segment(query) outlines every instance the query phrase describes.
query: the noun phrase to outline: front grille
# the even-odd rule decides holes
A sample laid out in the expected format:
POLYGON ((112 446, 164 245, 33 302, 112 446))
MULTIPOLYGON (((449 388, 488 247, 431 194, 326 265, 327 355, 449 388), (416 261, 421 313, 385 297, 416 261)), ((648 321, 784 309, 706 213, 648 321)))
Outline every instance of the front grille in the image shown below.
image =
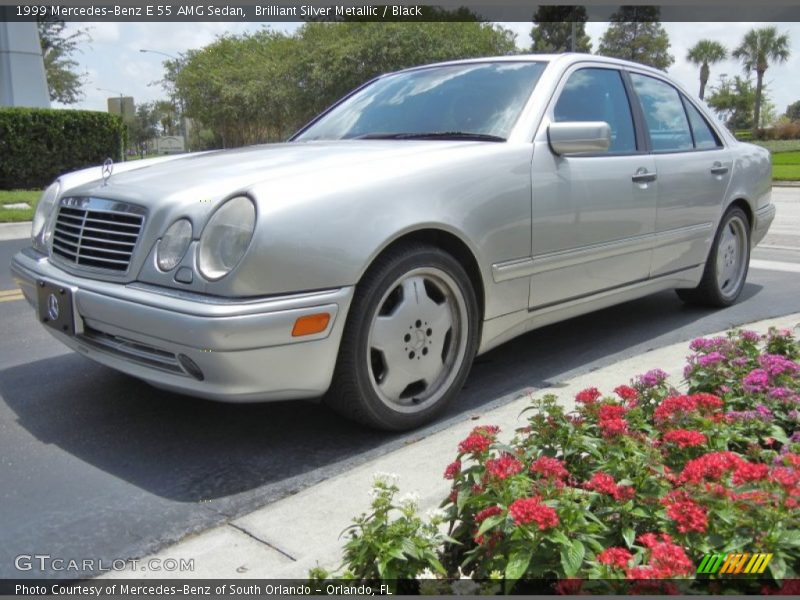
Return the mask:
POLYGON ((85 198, 65 198, 61 203, 54 228, 52 244, 52 252, 61 259, 79 266, 122 272, 127 271, 144 222, 144 215, 141 209, 123 203, 85 198))

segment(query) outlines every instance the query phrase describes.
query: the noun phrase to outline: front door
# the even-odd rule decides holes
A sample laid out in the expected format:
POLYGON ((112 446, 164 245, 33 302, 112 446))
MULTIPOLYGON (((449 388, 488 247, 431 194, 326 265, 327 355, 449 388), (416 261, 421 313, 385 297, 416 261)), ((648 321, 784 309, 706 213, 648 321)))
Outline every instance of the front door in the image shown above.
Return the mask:
POLYGON ((608 152, 595 155, 556 156, 547 141, 538 135, 534 149, 532 167, 532 200, 533 206, 532 239, 533 264, 529 305, 534 310, 612 290, 649 278, 652 238, 655 228, 657 193, 655 160, 645 151, 642 133, 635 129, 628 88, 620 72, 613 68, 578 66, 566 73, 555 95, 543 124, 545 129, 550 122, 603 121, 610 125, 612 138, 608 152))

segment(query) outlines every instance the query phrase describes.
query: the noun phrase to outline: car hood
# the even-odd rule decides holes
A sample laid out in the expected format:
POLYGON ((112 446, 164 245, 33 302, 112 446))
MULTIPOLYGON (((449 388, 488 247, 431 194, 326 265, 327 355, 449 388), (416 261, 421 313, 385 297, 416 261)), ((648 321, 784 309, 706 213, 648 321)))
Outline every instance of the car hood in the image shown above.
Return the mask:
MULTIPOLYGON (((131 201, 146 206, 154 206, 170 199, 177 201, 184 199, 213 203, 254 185, 280 179, 310 177, 318 178, 327 172, 341 173, 343 169, 355 172, 363 172, 366 164, 397 160, 403 157, 450 153, 460 147, 474 149, 477 144, 489 146, 496 144, 487 142, 394 140, 346 140, 323 142, 302 142, 262 145, 230 150, 190 154, 165 160, 143 161, 141 167, 132 162, 115 166, 116 171, 106 182, 101 181, 99 168, 89 169, 64 178, 65 192, 69 194, 93 196, 131 201), (85 183, 86 176, 93 177, 92 181, 85 183)), ((418 164, 425 165, 428 161, 421 157, 418 164)))

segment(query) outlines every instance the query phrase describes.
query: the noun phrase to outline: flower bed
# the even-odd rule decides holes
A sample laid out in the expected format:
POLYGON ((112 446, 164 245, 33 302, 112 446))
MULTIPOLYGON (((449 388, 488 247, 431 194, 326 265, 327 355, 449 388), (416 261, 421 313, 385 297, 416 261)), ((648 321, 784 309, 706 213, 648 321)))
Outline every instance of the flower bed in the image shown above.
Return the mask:
POLYGON ((497 426, 478 426, 459 444, 455 459, 443 472, 453 486, 439 513, 425 520, 417 515, 414 500, 396 501, 397 483, 384 478, 377 480, 372 513, 355 520, 346 545, 344 577, 359 579, 407 579, 431 573, 444 580, 464 577, 501 584, 504 591, 521 591, 528 582, 558 579, 557 591, 576 592, 584 583, 575 580, 639 580, 695 578, 699 560, 708 553, 772 552, 765 576, 777 581, 800 576, 800 432, 798 426, 800 403, 800 347, 789 331, 771 331, 764 337, 745 331, 730 332, 726 337, 694 340, 685 370, 686 394, 672 388, 664 372, 654 369, 608 395, 592 387, 576 396, 576 411, 567 413, 552 394, 533 401, 527 411, 527 424, 505 442, 497 426))

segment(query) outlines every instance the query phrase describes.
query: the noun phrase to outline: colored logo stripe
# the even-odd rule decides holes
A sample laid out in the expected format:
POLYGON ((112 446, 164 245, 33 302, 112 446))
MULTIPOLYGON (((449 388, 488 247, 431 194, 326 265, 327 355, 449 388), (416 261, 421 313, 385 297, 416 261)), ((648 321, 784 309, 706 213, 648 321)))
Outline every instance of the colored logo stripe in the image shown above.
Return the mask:
POLYGON ((732 553, 730 554, 708 554, 704 556, 697 569, 697 574, 760 574, 765 571, 774 554, 770 553, 732 553))

